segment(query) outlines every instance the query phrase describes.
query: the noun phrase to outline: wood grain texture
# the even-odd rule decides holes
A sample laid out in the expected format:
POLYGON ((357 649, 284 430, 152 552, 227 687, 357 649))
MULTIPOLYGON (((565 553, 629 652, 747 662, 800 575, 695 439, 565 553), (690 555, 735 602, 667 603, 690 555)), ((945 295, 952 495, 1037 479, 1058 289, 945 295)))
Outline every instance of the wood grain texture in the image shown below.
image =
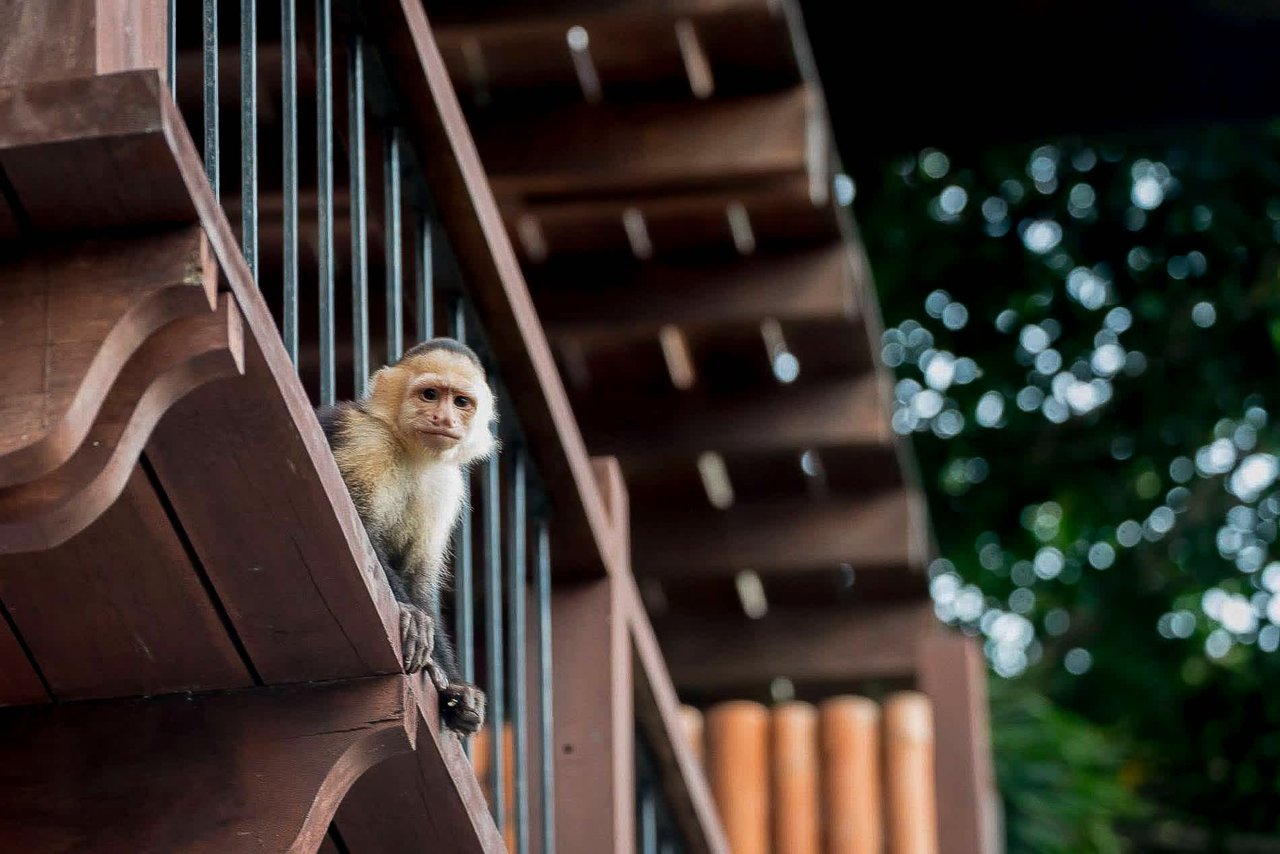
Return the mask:
POLYGON ((216 312, 174 321, 153 334, 132 356, 117 379, 80 448, 64 465, 38 480, 0 490, 0 553, 33 551, 58 547, 97 519, 121 493, 153 429, 171 405, 195 388, 219 378, 238 375, 243 366, 243 342, 239 315, 224 294, 216 312))
POLYGON ((209 261, 207 247, 198 228, 182 227, 143 234, 46 244, 17 255, 4 266, 5 289, 0 290, 0 316, 4 316, 6 333, 0 343, 0 487, 31 481, 65 463, 82 443, 121 371, 144 342, 161 327, 182 317, 207 313, 215 306, 216 270, 209 261))
POLYGON ((0 31, 7 35, 0 47, 0 84, 82 77, 135 68, 164 68, 167 37, 167 5, 165 0, 51 0, 39 3, 25 3, 20 0, 0 1, 0 31))
POLYGON ((765 688, 774 677, 784 676, 796 683, 854 683, 865 679, 910 678, 915 671, 921 638, 934 619, 928 603, 909 602, 849 608, 772 613, 756 621, 741 616, 662 620, 656 627, 675 685, 679 690, 725 691, 749 687, 765 688))
POLYGON ((272 851, 309 854, 318 848, 346 791, 367 768, 411 748, 417 720, 409 703, 405 677, 396 676, 308 686, 261 688, 225 694, 115 701, 0 711, 0 848, 7 851, 190 852, 272 851))
POLYGON ((39 665, 56 699, 84 699, 243 687, 253 683, 247 668, 238 654, 150 481, 135 467, 119 499, 89 527, 58 548, 25 554, 0 556, 0 597, 39 665))

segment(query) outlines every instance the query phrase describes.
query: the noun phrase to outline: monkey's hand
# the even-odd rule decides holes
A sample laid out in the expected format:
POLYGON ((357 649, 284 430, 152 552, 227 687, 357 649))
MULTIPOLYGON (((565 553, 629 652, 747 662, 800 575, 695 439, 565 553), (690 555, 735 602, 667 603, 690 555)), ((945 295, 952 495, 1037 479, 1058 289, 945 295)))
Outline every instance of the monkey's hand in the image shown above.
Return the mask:
POLYGON ((408 603, 400 602, 400 622, 405 672, 415 672, 421 670, 431 664, 431 657, 434 650, 434 624, 430 615, 424 610, 408 603))
POLYGON ((452 683, 439 692, 442 721, 446 727, 461 735, 472 735, 478 731, 484 723, 486 706, 486 695, 476 686, 464 683, 452 683))

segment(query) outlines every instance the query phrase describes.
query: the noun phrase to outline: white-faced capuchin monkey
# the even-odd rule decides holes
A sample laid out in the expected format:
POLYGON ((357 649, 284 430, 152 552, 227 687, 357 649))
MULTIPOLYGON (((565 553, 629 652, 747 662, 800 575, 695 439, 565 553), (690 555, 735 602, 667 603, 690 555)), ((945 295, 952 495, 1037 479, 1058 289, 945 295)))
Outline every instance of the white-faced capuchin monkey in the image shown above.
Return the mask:
POLYGON ((319 416, 332 450, 401 610, 401 628, 406 671, 426 670, 440 691, 442 721, 457 733, 472 734, 484 721, 485 696, 477 687, 463 682, 441 616, 441 600, 447 574, 446 559, 453 530, 465 501, 465 467, 494 453, 495 402, 479 359, 471 349, 453 339, 435 338, 409 349, 397 363, 375 372, 365 398, 321 408, 319 416))

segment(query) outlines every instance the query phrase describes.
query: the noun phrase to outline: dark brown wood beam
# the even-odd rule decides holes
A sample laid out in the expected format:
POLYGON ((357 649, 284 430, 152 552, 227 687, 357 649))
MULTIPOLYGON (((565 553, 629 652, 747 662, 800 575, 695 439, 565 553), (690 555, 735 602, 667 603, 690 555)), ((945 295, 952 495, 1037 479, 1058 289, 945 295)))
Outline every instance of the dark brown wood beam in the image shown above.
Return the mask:
POLYGON ((888 445, 893 439, 874 375, 852 380, 825 381, 768 387, 733 396, 672 393, 640 400, 631 396, 611 400, 601 395, 583 395, 574 402, 593 452, 618 456, 629 463, 658 455, 695 454, 710 450, 721 452, 888 445))
POLYGON ((856 568, 881 569, 920 568, 925 558, 914 532, 920 523, 907 491, 895 491, 875 496, 738 505, 725 510, 659 507, 636 507, 634 526, 634 562, 638 573, 680 576, 729 573, 747 569, 763 572, 832 570, 846 562, 856 568))
POLYGON ((782 676, 797 684, 851 684, 866 680, 909 678, 915 674, 920 641, 934 620, 929 604, 915 601, 907 603, 829 611, 771 613, 756 621, 743 616, 706 618, 695 621, 674 618, 658 622, 656 629, 676 687, 682 692, 722 695, 735 690, 766 695, 769 683, 782 676))
POLYGON ((771 317, 782 321, 854 317, 858 287, 854 280, 846 247, 836 244, 783 255, 760 256, 726 262, 679 264, 658 262, 621 265, 611 270, 595 261, 565 260, 531 268, 528 275, 538 310, 551 336, 591 340, 653 335, 665 324, 692 327, 756 322, 771 317))
POLYGON ((479 114, 473 124, 476 140, 496 193, 513 196, 562 196, 643 189, 649 192, 693 187, 744 186, 794 175, 825 175, 826 159, 811 158, 810 138, 814 98, 803 86, 779 93, 706 102, 576 105, 528 113, 479 114))

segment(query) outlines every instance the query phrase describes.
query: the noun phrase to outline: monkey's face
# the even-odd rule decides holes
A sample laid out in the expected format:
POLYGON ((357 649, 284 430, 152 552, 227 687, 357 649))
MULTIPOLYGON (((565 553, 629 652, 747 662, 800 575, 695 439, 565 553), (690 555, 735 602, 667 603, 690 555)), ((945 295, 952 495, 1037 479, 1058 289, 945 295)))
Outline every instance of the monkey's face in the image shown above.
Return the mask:
POLYGON ((482 371, 465 355, 444 350, 434 350, 405 360, 393 367, 379 372, 371 396, 387 416, 392 417, 404 442, 428 455, 465 462, 487 455, 494 448, 490 425, 494 418, 493 397, 482 371), (393 403, 397 403, 394 412, 388 411, 393 403))

